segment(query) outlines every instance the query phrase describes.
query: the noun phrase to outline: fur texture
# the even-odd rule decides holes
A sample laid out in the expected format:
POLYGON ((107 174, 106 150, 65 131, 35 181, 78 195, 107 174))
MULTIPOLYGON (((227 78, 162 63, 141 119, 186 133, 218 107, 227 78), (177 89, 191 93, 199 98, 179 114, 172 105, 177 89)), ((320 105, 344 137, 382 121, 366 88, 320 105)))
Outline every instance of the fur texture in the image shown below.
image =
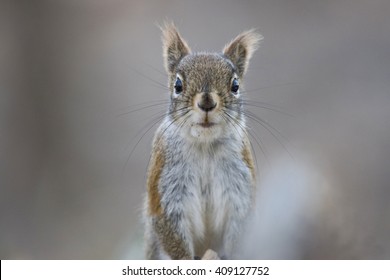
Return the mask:
POLYGON ((223 53, 191 53, 190 49, 173 24, 167 24, 163 29, 163 50, 166 69, 169 76, 169 87, 171 91, 171 102, 167 115, 158 129, 154 138, 151 161, 148 172, 147 189, 147 199, 145 203, 145 220, 146 256, 150 259, 170 258, 175 259, 192 259, 197 256, 202 256, 207 249, 213 249, 221 258, 231 258, 241 230, 253 203, 255 180, 255 171, 249 141, 246 130, 240 93, 238 88, 249 61, 261 37, 252 31, 244 32, 225 47, 223 53))

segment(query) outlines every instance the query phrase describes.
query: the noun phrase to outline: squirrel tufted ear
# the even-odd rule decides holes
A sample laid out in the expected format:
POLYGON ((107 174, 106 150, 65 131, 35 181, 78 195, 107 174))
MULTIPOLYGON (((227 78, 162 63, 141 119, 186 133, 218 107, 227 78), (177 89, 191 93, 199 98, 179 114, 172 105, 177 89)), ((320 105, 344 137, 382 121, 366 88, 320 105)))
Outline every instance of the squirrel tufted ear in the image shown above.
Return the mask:
POLYGON ((231 60, 236 67, 239 76, 242 77, 246 71, 249 63, 249 61, 252 56, 254 52, 258 47, 260 42, 263 38, 263 36, 257 33, 253 29, 248 31, 247 31, 240 34, 228 44, 224 47, 223 52, 224 55, 231 60))
POLYGON ((183 40, 175 26, 172 22, 170 23, 165 23, 161 28, 162 32, 163 52, 164 62, 167 73, 174 73, 176 67, 182 58, 191 52, 190 48, 184 39, 183 40))

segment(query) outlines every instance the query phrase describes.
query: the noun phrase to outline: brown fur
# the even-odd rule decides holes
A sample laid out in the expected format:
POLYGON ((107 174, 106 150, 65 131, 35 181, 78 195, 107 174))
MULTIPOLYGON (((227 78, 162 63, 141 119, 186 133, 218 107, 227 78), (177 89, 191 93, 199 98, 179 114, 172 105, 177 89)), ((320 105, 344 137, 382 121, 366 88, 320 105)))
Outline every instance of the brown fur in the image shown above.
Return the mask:
POLYGON ((169 254, 171 258, 176 260, 185 259, 192 259, 190 252, 186 249, 187 247, 183 240, 175 231, 172 227, 170 221, 166 219, 167 218, 163 214, 155 219, 155 229, 161 238, 161 243, 165 251, 169 254))
POLYGON ((160 198, 160 194, 158 188, 159 181, 160 177, 164 164, 165 158, 163 150, 159 148, 154 150, 151 159, 150 166, 148 174, 147 185, 149 213, 150 215, 155 216, 160 215, 162 212, 160 198))
POLYGON ((250 170, 252 175, 252 179, 254 183, 255 181, 255 168, 254 164, 251 150, 249 140, 246 139, 246 141, 243 141, 243 148, 242 153, 243 159, 246 164, 250 170))

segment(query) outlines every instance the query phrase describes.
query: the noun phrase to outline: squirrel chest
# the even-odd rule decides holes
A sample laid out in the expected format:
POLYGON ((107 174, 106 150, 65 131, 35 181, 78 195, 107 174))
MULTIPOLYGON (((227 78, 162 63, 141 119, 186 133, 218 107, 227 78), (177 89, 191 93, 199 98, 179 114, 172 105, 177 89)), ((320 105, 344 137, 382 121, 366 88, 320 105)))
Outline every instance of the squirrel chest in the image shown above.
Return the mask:
POLYGON ((238 220, 244 219, 247 214, 252 203, 253 182, 252 171, 245 159, 245 151, 246 147, 242 141, 231 139, 224 139, 210 143, 196 144, 186 142, 186 139, 176 136, 164 141, 171 141, 164 149, 162 157, 163 161, 155 191, 158 192, 159 201, 153 203, 160 203, 160 211, 176 226, 183 227, 182 231, 187 231, 192 240, 195 254, 201 255, 208 247, 218 251, 224 239, 227 224, 231 219, 238 220))

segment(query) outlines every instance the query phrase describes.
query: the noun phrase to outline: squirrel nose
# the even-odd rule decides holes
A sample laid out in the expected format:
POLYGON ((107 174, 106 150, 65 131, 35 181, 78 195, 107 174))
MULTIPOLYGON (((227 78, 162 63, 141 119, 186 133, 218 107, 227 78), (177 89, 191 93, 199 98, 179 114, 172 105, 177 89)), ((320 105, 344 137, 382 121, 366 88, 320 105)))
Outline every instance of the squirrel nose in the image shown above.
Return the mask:
POLYGON ((197 104, 199 108, 205 112, 207 112, 211 111, 216 107, 217 103, 213 101, 213 99, 207 94, 205 95, 204 95, 200 103, 197 104))
POLYGON ((214 102, 202 102, 197 104, 200 109, 206 112, 212 111, 216 106, 217 104, 214 102))

